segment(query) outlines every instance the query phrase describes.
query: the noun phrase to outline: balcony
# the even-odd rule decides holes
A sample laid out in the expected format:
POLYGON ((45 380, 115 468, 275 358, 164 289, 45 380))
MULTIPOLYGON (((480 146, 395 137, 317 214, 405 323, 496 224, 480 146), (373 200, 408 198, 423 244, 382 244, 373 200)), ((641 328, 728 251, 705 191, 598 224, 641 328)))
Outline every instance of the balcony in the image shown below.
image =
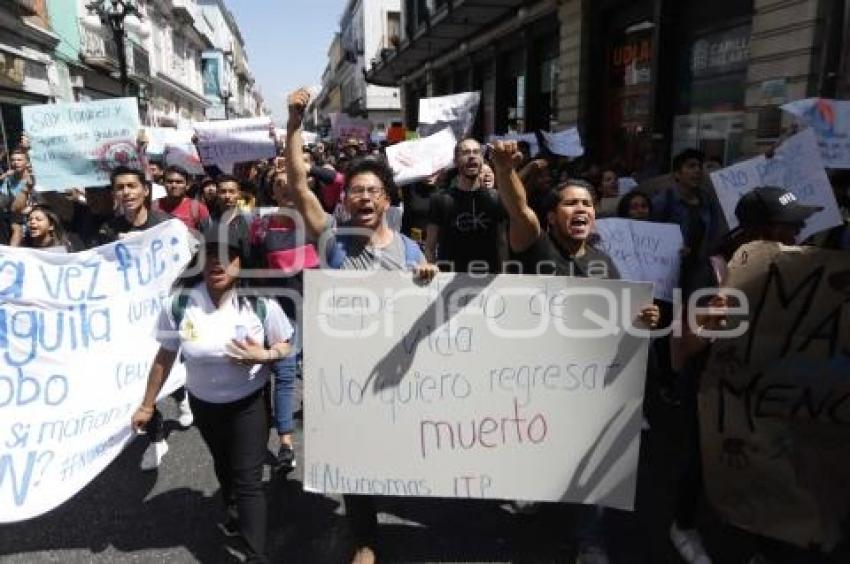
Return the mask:
POLYGON ((397 48, 383 48, 377 53, 367 74, 367 81, 376 84, 390 86, 397 86, 403 77, 423 68, 426 61, 432 60, 457 48, 461 42, 487 29, 491 26, 512 15, 524 4, 526 0, 446 0, 435 7, 434 13, 424 14, 421 24, 408 30, 408 36, 399 43, 397 48))
POLYGON ((82 43, 82 53, 83 61, 90 66, 99 68, 109 72, 119 70, 117 46, 111 34, 106 32, 101 28, 93 29, 81 24, 80 28, 82 43))
POLYGON ((172 0, 173 7, 172 11, 176 19, 187 24, 193 24, 195 20, 195 6, 193 0, 172 0))

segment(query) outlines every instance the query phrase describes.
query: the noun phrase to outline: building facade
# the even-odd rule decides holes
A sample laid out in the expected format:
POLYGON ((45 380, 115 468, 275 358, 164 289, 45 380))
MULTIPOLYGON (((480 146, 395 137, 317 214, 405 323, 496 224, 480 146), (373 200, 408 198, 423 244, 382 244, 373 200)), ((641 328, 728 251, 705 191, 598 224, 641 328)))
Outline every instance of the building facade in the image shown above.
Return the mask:
POLYGON ((482 91, 482 103, 475 129, 482 136, 512 131, 557 130, 578 124, 590 157, 599 162, 618 162, 624 169, 666 168, 672 155, 686 147, 697 147, 727 163, 757 152, 772 144, 790 119, 778 109, 782 103, 810 96, 839 97, 848 95, 848 3, 843 0, 717 0, 710 2, 671 0, 507 0, 492 4, 459 0, 403 0, 401 41, 372 60, 367 76, 372 83, 401 86, 406 127, 417 126, 418 98, 474 90, 482 91))
POLYGON ((367 83, 364 72, 366 61, 399 40, 401 29, 400 0, 349 0, 340 20, 340 33, 332 42, 329 52, 329 62, 323 80, 323 89, 320 96, 324 104, 320 114, 326 119, 333 110, 369 119, 378 135, 387 130, 393 122, 401 119, 401 105, 400 92, 397 86, 385 86, 367 83))

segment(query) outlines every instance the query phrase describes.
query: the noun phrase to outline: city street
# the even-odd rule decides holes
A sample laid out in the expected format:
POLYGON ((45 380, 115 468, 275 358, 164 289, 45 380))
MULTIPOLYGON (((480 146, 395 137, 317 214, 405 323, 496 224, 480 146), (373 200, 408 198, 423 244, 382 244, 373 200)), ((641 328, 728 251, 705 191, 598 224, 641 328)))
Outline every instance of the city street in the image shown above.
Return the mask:
MULTIPOLYGON (((195 428, 183 432, 170 422, 170 450, 158 472, 143 473, 137 469, 143 449, 141 440, 131 446, 100 476, 68 503, 43 517, 11 525, 0 526, 0 561, 11 564, 136 562, 213 563, 234 561, 223 549, 224 539, 214 524, 221 517, 217 486, 209 455, 195 428)), ((396 502, 382 506, 380 540, 386 562, 571 562, 573 557, 569 507, 556 505, 539 506, 535 512, 516 515, 500 502, 429 499, 396 502)), ((616 512, 609 513, 609 540, 614 563, 679 563, 666 535, 671 512, 677 462, 674 452, 682 452, 676 409, 660 404, 651 406, 653 429, 643 437, 637 513, 633 515, 616 512)), ((344 563, 349 549, 349 538, 339 498, 311 494, 301 491, 302 467, 288 480, 276 477, 268 483, 270 552, 273 562, 344 563)), ((756 549, 753 538, 704 516, 706 545, 718 564, 746 563, 756 549)), ((850 551, 846 544, 832 556, 831 563, 849 562, 850 551)), ((164 414, 175 419, 177 412, 174 402, 166 400, 164 414)), ((304 445, 299 441, 299 457, 304 445)))

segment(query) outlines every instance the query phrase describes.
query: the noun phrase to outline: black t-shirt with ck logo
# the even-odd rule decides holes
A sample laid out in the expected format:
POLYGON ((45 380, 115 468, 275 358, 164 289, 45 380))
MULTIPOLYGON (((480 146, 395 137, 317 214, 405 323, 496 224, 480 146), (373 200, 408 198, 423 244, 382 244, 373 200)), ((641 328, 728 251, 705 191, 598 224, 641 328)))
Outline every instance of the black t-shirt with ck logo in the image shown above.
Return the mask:
POLYGON ((488 266, 488 272, 495 273, 500 271, 499 247, 500 243, 500 230, 506 217, 504 209, 495 190, 483 188, 466 191, 453 186, 432 196, 428 222, 439 226, 439 236, 437 254, 437 261, 451 261, 455 272, 468 272, 472 261, 484 261, 488 266))

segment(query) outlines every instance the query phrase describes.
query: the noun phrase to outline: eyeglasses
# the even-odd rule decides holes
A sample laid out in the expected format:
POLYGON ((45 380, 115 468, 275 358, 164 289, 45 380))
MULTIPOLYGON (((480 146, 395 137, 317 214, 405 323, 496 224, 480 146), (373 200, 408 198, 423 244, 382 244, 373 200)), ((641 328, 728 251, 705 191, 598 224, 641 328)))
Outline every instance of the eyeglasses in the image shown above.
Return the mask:
POLYGON ((363 186, 353 186, 348 188, 347 194, 353 198, 362 198, 366 196, 373 198, 383 195, 384 191, 384 187, 374 186, 365 187, 363 186))

